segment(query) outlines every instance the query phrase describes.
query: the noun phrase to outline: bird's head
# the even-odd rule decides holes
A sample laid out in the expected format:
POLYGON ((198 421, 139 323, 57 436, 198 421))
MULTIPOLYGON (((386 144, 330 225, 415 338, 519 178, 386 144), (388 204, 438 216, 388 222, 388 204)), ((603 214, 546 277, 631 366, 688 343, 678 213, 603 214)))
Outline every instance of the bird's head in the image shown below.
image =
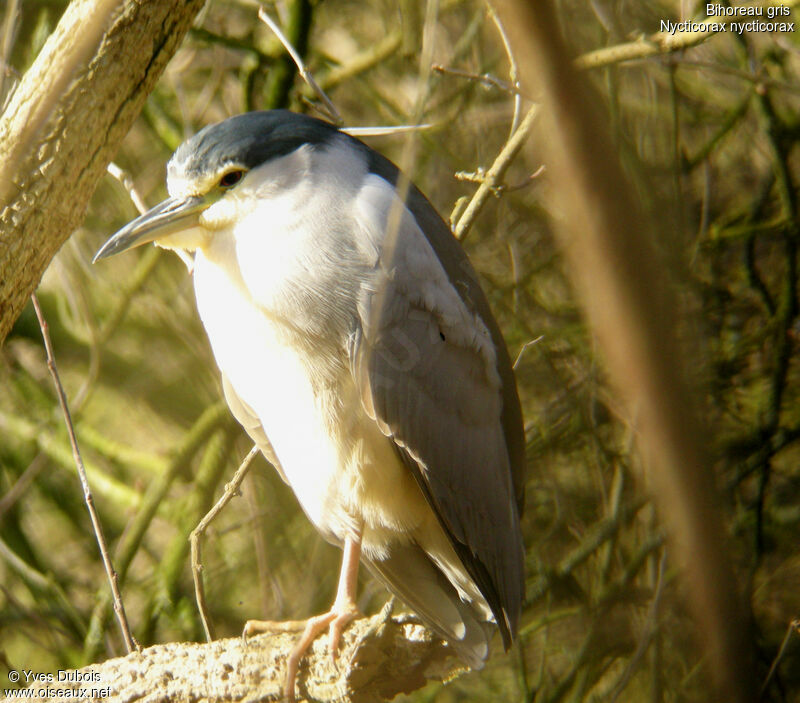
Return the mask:
POLYGON ((169 162, 167 169, 167 188, 169 197, 125 226, 109 238, 94 257, 96 261, 149 242, 171 249, 193 250, 204 247, 217 231, 232 225, 264 190, 262 167, 306 145, 313 146, 328 142, 338 131, 335 126, 307 116, 281 110, 245 113, 205 128, 179 146, 169 162))

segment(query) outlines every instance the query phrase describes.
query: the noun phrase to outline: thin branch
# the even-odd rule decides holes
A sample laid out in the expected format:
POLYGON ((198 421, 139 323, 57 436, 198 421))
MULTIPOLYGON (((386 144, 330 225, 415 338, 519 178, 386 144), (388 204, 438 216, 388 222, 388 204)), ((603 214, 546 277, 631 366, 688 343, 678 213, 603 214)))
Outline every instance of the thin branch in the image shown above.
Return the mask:
POLYGON ((507 142, 486 174, 484 179, 459 219, 454 229, 454 234, 459 241, 465 238, 474 221, 490 196, 501 185, 503 177, 528 137, 539 109, 538 105, 534 104, 525 116, 519 127, 507 142))
POLYGON ((524 343, 519 352, 513 364, 513 369, 516 370, 526 350, 530 347, 536 344, 541 341, 544 337, 544 335, 540 335, 535 338, 524 343))
POLYGON ((615 702, 626 687, 636 671, 658 629, 658 619, 664 584, 664 575, 666 556, 666 550, 663 550, 659 559, 655 593, 649 608, 645 624, 636 649, 630 658, 622 674, 616 684, 611 699, 611 703, 615 702))
POLYGON ((25 492, 39 473, 46 465, 46 454, 40 451, 30 463, 11 487, 0 499, 0 522, 2 522, 4 514, 8 511, 25 492))
POLYGON ((494 23, 499 33, 509 61, 509 76, 511 84, 514 89, 514 110, 510 129, 509 140, 518 128, 522 103, 521 96, 519 90, 519 72, 518 65, 513 52, 510 41, 501 20, 490 3, 487 3, 490 16, 494 23))
POLYGON ((770 682, 775 674, 792 638, 793 635, 800 634, 800 619, 796 619, 790 622, 780 648, 771 665, 769 672, 762 685, 760 692, 760 697, 762 698, 767 689, 770 682))
MULTIPOLYGON (((134 515, 128 523, 115 551, 115 561, 123 584, 131 563, 137 554, 145 534, 176 476, 187 470, 191 460, 200 448, 230 416, 226 403, 221 401, 206 408, 190 429, 184 435, 176 447, 169 452, 170 459, 157 471, 153 472, 156 477, 149 485, 134 515)), ((98 656, 109 615, 110 596, 107 589, 99 589, 95 596, 89 627, 84 640, 84 655, 91 661, 98 656)), ((125 461, 122 457, 104 447, 99 450, 110 461, 125 461)))
POLYGON ((402 41, 402 32, 394 31, 376 44, 371 46, 351 59, 346 64, 332 68, 320 78, 319 84, 322 89, 330 89, 366 72, 384 61, 397 51, 402 41))
POLYGON ((332 121, 337 125, 343 124, 343 119, 334 105, 325 93, 316 82, 311 73, 307 68, 302 58, 292 45, 279 27, 269 16, 264 10, 263 7, 259 7, 258 14, 259 19, 262 21, 270 28, 280 41, 296 65, 301 76, 323 103, 332 121))
POLYGON ((434 125, 429 123, 415 125, 402 125, 374 127, 344 127, 339 130, 354 137, 365 137, 388 136, 413 132, 424 131, 433 128, 434 125))
POLYGON ((436 73, 453 76, 471 81, 480 83, 487 87, 493 87, 517 97, 522 96, 519 87, 498 78, 488 73, 480 74, 437 64, 432 65, 432 71, 436 73))
POLYGON ((258 447, 254 445, 242 462, 230 482, 226 485, 222 496, 192 531, 190 535, 191 563, 196 599, 207 641, 214 640, 213 628, 209 620, 202 575, 203 569, 201 561, 201 544, 200 539, 210 524, 227 504, 238 492, 239 488, 249 469, 253 459, 259 451, 258 447))
POLYGON ((112 161, 107 166, 108 173, 120 183, 127 192, 133 203, 140 215, 145 213, 148 209, 144 201, 135 186, 133 180, 128 173, 112 161))
POLYGON ((118 584, 118 576, 111 561, 100 521, 95 508, 93 499, 75 434, 65 392, 58 374, 48 325, 42 313, 37 296, 34 293, 31 297, 41 330, 47 357, 47 364, 55 385, 60 407, 63 413, 78 474, 83 489, 85 501, 91 520, 114 600, 114 608, 128 652, 140 648, 131 634, 118 584))

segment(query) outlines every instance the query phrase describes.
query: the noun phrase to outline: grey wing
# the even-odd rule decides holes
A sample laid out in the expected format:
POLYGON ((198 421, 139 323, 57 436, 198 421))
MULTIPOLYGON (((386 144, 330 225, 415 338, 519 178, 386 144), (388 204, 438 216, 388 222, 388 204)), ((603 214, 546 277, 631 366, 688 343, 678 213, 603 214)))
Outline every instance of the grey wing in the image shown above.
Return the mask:
MULTIPOLYGON (((473 301, 463 299, 431 243, 424 237, 412 212, 404 208, 394 241, 375 241, 378 256, 373 275, 363 286, 358 323, 350 344, 351 367, 365 409, 394 443, 439 520, 462 563, 491 608, 507 647, 516 632, 522 603, 524 558, 514 473, 522 468, 514 465, 504 418, 509 369, 499 368, 509 361, 502 340, 496 340, 473 301)), ((385 217, 394 195, 384 180, 374 176, 359 196, 362 226, 368 229, 385 217)), ((471 273, 465 254, 458 247, 446 254, 461 259, 447 264, 471 273)), ((472 287, 471 296, 484 294, 472 287)))
POLYGON ((222 382, 224 394, 231 412, 260 450, 269 463, 274 466, 283 480, 288 483, 285 475, 259 419, 250 406, 243 401, 223 373, 222 382))

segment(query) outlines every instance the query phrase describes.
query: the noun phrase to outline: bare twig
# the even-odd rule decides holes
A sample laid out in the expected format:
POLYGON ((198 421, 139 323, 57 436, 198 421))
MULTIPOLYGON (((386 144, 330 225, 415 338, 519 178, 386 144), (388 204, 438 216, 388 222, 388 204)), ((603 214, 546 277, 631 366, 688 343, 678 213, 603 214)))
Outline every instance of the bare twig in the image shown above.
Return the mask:
POLYGON ((432 128, 435 125, 428 123, 416 125, 402 125, 374 127, 343 127, 340 131, 355 137, 365 137, 388 136, 413 132, 424 131, 432 128))
MULTIPOLYGON (((536 170, 519 183, 511 185, 505 184, 490 186, 494 195, 498 196, 504 193, 520 190, 528 186, 541 175, 545 172, 546 168, 544 165, 540 165, 536 170)), ((482 167, 478 167, 478 169, 474 172, 457 171, 454 175, 456 180, 481 184, 487 181, 487 173, 482 167)))
POLYGON ((479 74, 474 72, 449 67, 438 64, 434 64, 431 69, 436 73, 450 75, 470 81, 482 83, 485 87, 492 87, 507 93, 517 96, 521 95, 519 87, 512 84, 488 73, 479 74))
POLYGON ((144 201, 136 188, 132 178, 129 174, 112 161, 108 164, 107 169, 108 173, 122 185, 128 193, 134 205, 140 214, 144 214, 148 209, 144 201))
POLYGON ((114 608, 128 652, 140 648, 131 634, 118 584, 118 576, 111 561, 101 524, 94 505, 94 501, 88 481, 75 434, 65 393, 57 371, 48 325, 43 316, 37 297, 34 293, 31 297, 41 330, 47 357, 47 364, 55 385, 59 403, 63 413, 78 474, 83 489, 85 502, 89 513, 114 600, 114 608))
POLYGON ((760 692, 760 698, 765 693, 771 680, 776 672, 779 665, 794 634, 800 634, 800 619, 796 619, 790 622, 783 640, 779 649, 771 665, 769 672, 762 685, 760 692))
POLYGON ((510 82, 514 90, 514 110, 509 135, 510 140, 518 127, 522 104, 522 99, 519 90, 519 72, 517 62, 514 55, 511 44, 504 27, 499 17, 492 6, 490 2, 487 2, 488 9, 490 16, 496 27, 500 36, 509 61, 509 74, 510 82))
POLYGON ((629 683, 648 648, 649 645, 658 629, 658 619, 661 600, 663 592, 666 555, 666 550, 663 550, 659 560, 655 592, 649 610, 642 635, 639 640, 636 650, 630 659, 615 687, 611 699, 611 703, 617 700, 622 692, 629 683))
POLYGON ((398 30, 389 34, 383 39, 352 58, 345 64, 330 69, 327 73, 320 77, 319 84, 323 89, 330 89, 338 85, 351 80, 383 62, 393 54, 400 46, 402 39, 402 33, 398 30))
POLYGON ((343 124, 343 119, 336 108, 326 94, 319 86, 306 66, 302 58, 294 48, 279 27, 269 16, 262 7, 259 7, 258 14, 259 19, 265 23, 275 34, 291 57, 297 67, 298 71, 302 77, 320 99, 324 105, 331 119, 335 124, 339 125, 343 124))
MULTIPOLYGON (((131 563, 137 554, 145 534, 176 476, 186 470, 199 448, 209 440, 230 416, 224 400, 206 408, 190 429, 186 432, 181 440, 170 452, 170 459, 154 472, 155 480, 150 483, 135 513, 128 523, 125 530, 116 547, 115 560, 120 579, 124 583, 131 563)), ((84 655, 87 660, 95 660, 99 655, 103 634, 106 628, 109 615, 110 596, 108 590, 101 590, 96 593, 88 630, 84 639, 84 655)), ((125 460, 105 444, 101 450, 108 459, 115 461, 125 460)))
POLYGON ((543 335, 541 335, 536 338, 528 341, 522 346, 513 364, 513 369, 516 370, 525 352, 529 347, 534 345, 543 339, 543 335))
POLYGON ((485 177, 458 221, 454 229, 454 234, 459 240, 463 240, 466 236, 475 219, 488 199, 501 183, 503 178, 511 163, 522 147, 533 126, 534 121, 538 111, 538 105, 534 104, 528 111, 518 128, 507 142, 495 160, 490 169, 486 172, 485 177))
POLYGON ((190 534, 191 563, 197 604, 206 637, 209 642, 214 639, 213 628, 209 620, 202 575, 201 550, 200 538, 211 523, 237 492, 248 471, 252 460, 258 452, 258 447, 254 445, 242 462, 230 482, 226 485, 222 496, 190 534))
POLYGON ((1 523, 4 515, 26 491, 40 471, 46 466, 46 454, 40 451, 31 462, 7 492, 0 499, 0 521, 1 523))

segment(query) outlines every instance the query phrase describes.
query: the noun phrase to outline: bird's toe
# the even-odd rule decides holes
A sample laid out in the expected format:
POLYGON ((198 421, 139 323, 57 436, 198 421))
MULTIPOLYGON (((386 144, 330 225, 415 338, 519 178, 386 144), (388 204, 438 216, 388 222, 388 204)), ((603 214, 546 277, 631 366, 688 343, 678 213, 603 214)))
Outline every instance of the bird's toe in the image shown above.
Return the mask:
POLYGON ((338 611, 335 606, 333 612, 337 613, 329 625, 329 647, 332 660, 335 666, 337 661, 338 649, 342 634, 350 622, 362 614, 354 604, 350 604, 345 608, 338 611))
POLYGON ((303 630, 306 626, 307 622, 302 620, 298 621, 281 621, 259 620, 251 619, 246 622, 243 629, 242 636, 243 641, 247 643, 248 639, 254 635, 268 633, 275 633, 298 632, 303 630))

